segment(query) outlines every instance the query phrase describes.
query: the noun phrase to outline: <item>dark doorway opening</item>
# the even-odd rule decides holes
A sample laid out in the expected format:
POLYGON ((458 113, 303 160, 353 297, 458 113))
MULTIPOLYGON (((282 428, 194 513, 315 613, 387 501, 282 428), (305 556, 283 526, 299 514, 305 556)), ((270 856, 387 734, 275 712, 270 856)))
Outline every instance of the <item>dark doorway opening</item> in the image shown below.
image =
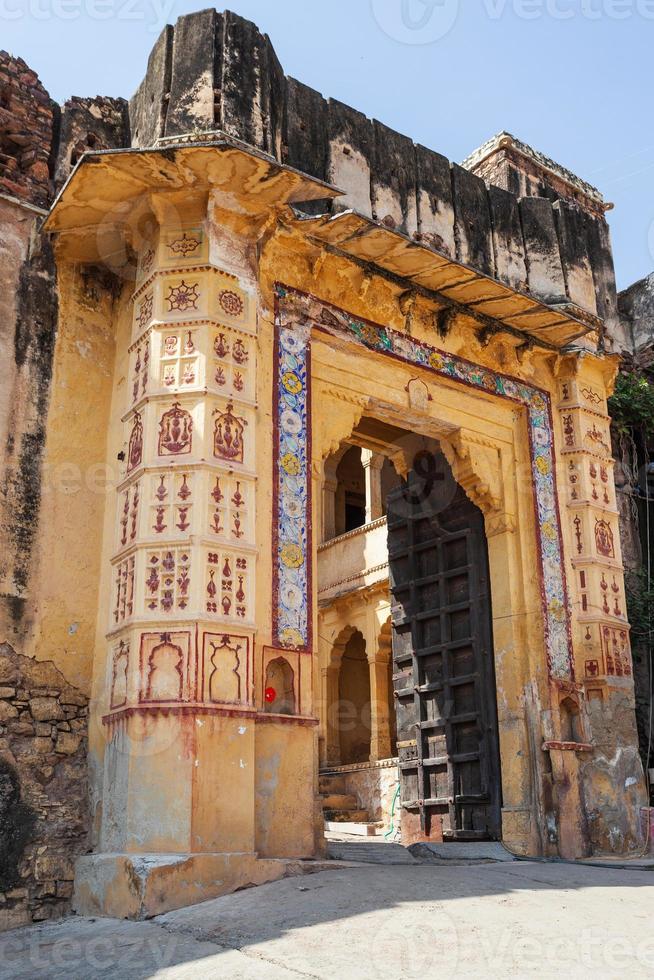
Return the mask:
POLYGON ((405 844, 415 840, 495 840, 501 838, 501 786, 488 557, 483 515, 458 486, 442 453, 419 453, 406 480, 388 495, 388 541, 393 634, 393 662, 402 812, 402 834, 405 844))

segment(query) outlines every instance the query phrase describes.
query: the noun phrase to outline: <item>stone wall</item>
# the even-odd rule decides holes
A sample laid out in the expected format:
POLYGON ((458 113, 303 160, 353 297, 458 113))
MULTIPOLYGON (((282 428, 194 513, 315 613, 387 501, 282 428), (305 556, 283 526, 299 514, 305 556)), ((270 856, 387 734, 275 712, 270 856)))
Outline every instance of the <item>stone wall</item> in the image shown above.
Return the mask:
POLYGON ((99 96, 92 98, 73 97, 61 108, 52 100, 35 73, 22 59, 13 57, 4 51, 0 51, 0 192, 42 208, 47 208, 83 152, 130 146, 128 107, 126 100, 99 96))
POLYGON ((78 161, 85 152, 130 146, 128 107, 126 100, 99 96, 92 98, 82 98, 75 96, 66 102, 62 111, 54 174, 55 189, 59 190, 78 161))
POLYGON ((86 850, 88 821, 86 753, 87 747, 87 699, 67 681, 51 662, 42 662, 18 655, 9 644, 0 644, 0 930, 61 916, 70 910, 74 859, 86 850))
POLYGON ((43 465, 58 319, 57 277, 50 241, 40 234, 40 223, 53 194, 53 169, 61 115, 36 76, 23 62, 2 52, 0 56, 0 360, 3 384, 0 388, 0 716, 0 929, 62 914, 70 908, 73 858, 85 847, 87 821, 86 732, 86 697, 49 662, 44 662, 40 643, 31 643, 31 630, 39 598, 32 585, 43 490, 43 465))
POLYGON ((654 345, 654 272, 648 276, 638 281, 620 293, 618 297, 619 309, 624 328, 630 334, 632 342, 632 348, 644 365, 654 363, 654 354, 651 349, 654 345))
POLYGON ((20 59, 13 58, 6 51, 0 51, 0 191, 42 207, 47 206, 50 196, 50 159, 54 129, 58 108, 52 101, 34 72, 20 59))

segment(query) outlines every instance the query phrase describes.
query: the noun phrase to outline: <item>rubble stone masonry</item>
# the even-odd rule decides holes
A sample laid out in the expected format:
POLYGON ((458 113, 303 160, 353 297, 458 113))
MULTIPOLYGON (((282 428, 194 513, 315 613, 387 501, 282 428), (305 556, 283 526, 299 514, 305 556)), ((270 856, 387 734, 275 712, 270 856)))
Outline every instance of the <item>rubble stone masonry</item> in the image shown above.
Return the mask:
POLYGON ((0 191, 44 208, 50 200, 50 155, 52 150, 54 123, 58 108, 52 101, 34 72, 20 59, 12 58, 6 51, 0 51, 0 191))
POLYGON ((61 916, 69 910, 72 893, 74 860, 87 846, 87 698, 68 683, 52 662, 43 662, 17 654, 8 643, 0 646, 0 928, 9 928, 61 916))

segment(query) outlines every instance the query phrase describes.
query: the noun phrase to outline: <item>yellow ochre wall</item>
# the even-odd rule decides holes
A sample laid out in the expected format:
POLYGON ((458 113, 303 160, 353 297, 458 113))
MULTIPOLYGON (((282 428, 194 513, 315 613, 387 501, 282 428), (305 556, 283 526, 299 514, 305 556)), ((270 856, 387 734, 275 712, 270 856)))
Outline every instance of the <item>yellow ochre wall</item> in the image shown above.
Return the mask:
MULTIPOLYGON (((600 611, 581 607, 575 515, 592 530, 596 512, 569 499, 566 415, 574 415, 576 457, 584 463, 585 428, 607 431, 606 402, 615 366, 591 353, 563 356, 538 345, 528 348, 514 332, 483 336, 465 310, 452 317, 445 337, 435 329, 438 298, 419 294, 407 309, 404 287, 309 240, 284 224, 255 223, 217 193, 203 213, 200 199, 177 208, 172 224, 158 203, 161 228, 139 251, 139 281, 119 281, 89 301, 80 263, 62 247, 58 256, 61 311, 47 449, 49 472, 72 460, 85 474, 104 462, 111 479, 106 493, 86 484, 69 494, 69 479, 58 479, 45 500, 40 532, 39 615, 33 648, 39 657, 48 656, 87 689, 93 675, 90 732, 90 771, 96 852, 241 853, 269 858, 297 858, 320 852, 316 714, 320 711, 317 588, 312 609, 314 655, 283 650, 296 676, 296 718, 263 718, 265 665, 281 652, 272 648, 272 576, 274 288, 278 281, 345 311, 546 390, 551 396, 558 467, 558 491, 577 666, 576 681, 564 684, 549 680, 544 651, 528 435, 523 407, 314 331, 312 342, 313 579, 316 586, 323 463, 366 413, 441 442, 457 479, 485 513, 490 557, 506 844, 524 853, 579 852, 605 848, 617 834, 626 850, 638 841, 636 810, 643 793, 633 726, 631 677, 584 676, 584 665, 600 658, 600 611), (247 559, 257 564, 249 584, 247 621, 242 629, 206 615, 205 527, 194 523, 184 547, 192 552, 188 611, 128 617, 111 633, 120 502, 114 486, 124 478, 133 420, 128 401, 134 370, 134 314, 154 273, 153 339, 190 324, 205 344, 227 320, 213 307, 166 319, 165 292, 178 281, 231 282, 248 306, 252 364, 256 359, 253 398, 233 413, 246 419, 246 469, 252 472, 253 540, 247 559), (186 631, 193 650, 202 631, 242 635, 248 642, 248 673, 240 703, 219 703, 185 689, 183 701, 144 706, 140 634, 186 631), (559 703, 565 697, 579 706, 588 745, 583 751, 564 746, 559 703), (112 664, 120 637, 131 644, 126 703, 111 708, 112 664), (170 241, 202 232, 198 257, 166 253, 170 241), (153 269, 143 273, 144 254, 154 251, 153 269), (558 839, 548 831, 550 814, 557 814, 558 839), (593 389, 592 414, 579 393, 593 389), (619 772, 611 762, 618 748, 622 760, 619 772)), ((216 475, 211 446, 214 407, 224 412, 224 398, 206 385, 178 397, 194 407, 193 472, 216 475)), ((148 455, 159 436, 161 408, 176 400, 179 383, 167 393, 155 389, 158 355, 152 339, 150 389, 142 409, 148 455)), ((607 520, 615 526, 615 556, 606 566, 624 598, 616 519, 609 503, 607 520)), ((583 552, 587 577, 601 582, 603 565, 596 554, 583 552)), ((136 544, 137 553, 151 551, 151 524, 141 511, 140 529, 148 539, 136 544)), ((167 457, 152 463, 179 475, 186 461, 167 457)))

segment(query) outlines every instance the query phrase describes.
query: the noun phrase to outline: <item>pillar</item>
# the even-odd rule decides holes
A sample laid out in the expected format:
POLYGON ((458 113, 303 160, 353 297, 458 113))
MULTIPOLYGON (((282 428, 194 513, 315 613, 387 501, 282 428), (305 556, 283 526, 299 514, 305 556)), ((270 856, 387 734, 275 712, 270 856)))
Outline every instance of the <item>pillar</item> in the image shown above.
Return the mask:
MULTIPOLYGON (((607 399, 614 365, 586 355, 564 359, 559 372, 557 413, 561 446, 559 480, 563 504, 562 514, 569 558, 567 571, 575 652, 574 684, 557 684, 553 691, 557 726, 550 749, 554 770, 555 758, 567 781, 574 772, 579 780, 578 794, 589 817, 584 844, 591 852, 637 849, 640 845, 640 809, 647 799, 637 744, 630 638, 620 540, 607 399), (582 730, 572 743, 563 731, 561 705, 570 700, 577 706, 582 730), (574 758, 561 758, 566 753, 574 758)), ((561 813, 566 813, 571 826, 579 823, 578 814, 583 805, 562 791, 561 813)), ((561 838, 573 836, 570 826, 561 827, 561 838)))
POLYGON ((340 766, 340 744, 338 718, 339 696, 339 664, 331 664, 327 667, 322 669, 322 680, 324 695, 325 752, 325 764, 332 766, 340 766))
POLYGON ((338 482, 336 476, 336 463, 332 460, 326 460, 324 468, 325 473, 322 487, 323 515, 322 539, 324 543, 331 540, 336 536, 336 494, 338 486, 338 482))
POLYGON ((371 699, 371 724, 372 728, 371 743, 371 762, 390 758, 392 754, 391 747, 390 716, 388 668, 388 660, 373 656, 373 660, 369 658, 371 699))
POLYGON ((384 461, 384 456, 362 448, 361 455, 361 461, 364 469, 366 498, 366 524, 371 523, 383 516, 383 507, 381 477, 381 471, 384 461))
MULTIPOLYGON (((257 728, 255 633, 257 545, 257 292, 249 267, 233 265, 244 250, 222 248, 223 239, 209 242, 209 222, 189 220, 183 227, 162 225, 141 251, 131 307, 131 331, 118 360, 117 377, 126 372, 128 383, 115 389, 113 432, 123 431, 122 468, 111 509, 112 538, 103 557, 111 568, 112 592, 106 615, 106 674, 99 687, 97 724, 106 733, 99 852, 81 859, 77 869, 75 906, 79 912, 142 916, 198 901, 247 882, 279 876, 279 868, 258 858, 257 754, 267 755, 257 728), (217 264, 228 253, 233 264, 217 264)), ((278 737, 273 725, 265 725, 268 740, 278 737)))

